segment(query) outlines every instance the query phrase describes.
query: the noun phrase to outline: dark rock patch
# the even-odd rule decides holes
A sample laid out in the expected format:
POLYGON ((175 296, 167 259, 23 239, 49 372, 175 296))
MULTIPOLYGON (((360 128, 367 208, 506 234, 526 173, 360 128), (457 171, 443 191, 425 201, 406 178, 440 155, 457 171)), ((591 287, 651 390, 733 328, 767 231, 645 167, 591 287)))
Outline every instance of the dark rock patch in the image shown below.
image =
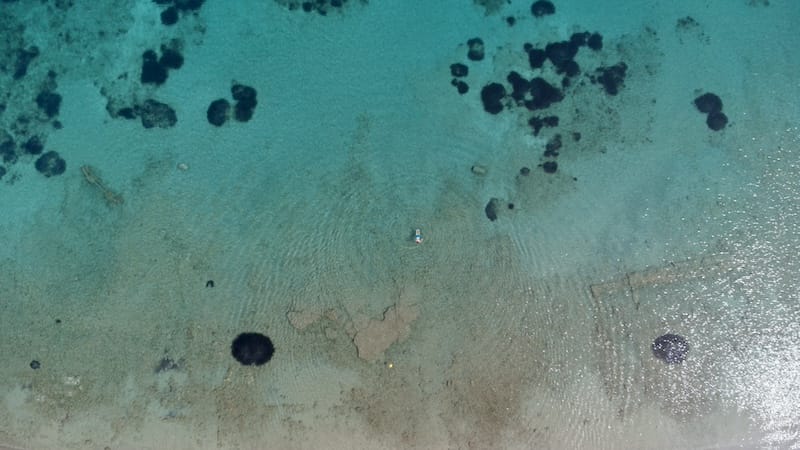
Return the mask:
POLYGON ((595 82, 599 82, 603 87, 607 94, 614 96, 618 94, 619 90, 623 85, 626 76, 627 66, 624 62, 620 62, 610 67, 602 67, 597 69, 598 76, 591 81, 595 82))
POLYGON ((468 92, 469 91, 469 87, 467 83, 461 80, 453 79, 451 82, 452 85, 456 87, 458 93, 462 95, 468 92))
POLYGON ((234 109, 234 117, 237 121, 246 122, 252 118, 257 102, 257 91, 252 87, 239 84, 234 84, 231 89, 232 96, 236 102, 234 109))
POLYGON ((165 128, 169 128, 173 126, 177 123, 177 116, 174 110, 168 105, 148 98, 138 109, 138 115, 140 116, 143 127, 148 129, 154 127, 165 128))
POLYGON ((147 50, 143 54, 142 58, 143 60, 140 80, 142 84, 149 84, 162 85, 167 79, 168 75, 167 68, 161 65, 158 61, 158 57, 155 51, 151 50, 147 50))
POLYGON ((455 63, 450 65, 450 70, 452 76, 457 78, 466 77, 469 71, 468 67, 464 64, 460 63, 455 63))
POLYGON ((273 357, 275 349, 273 344, 270 338, 260 333, 249 332, 238 335, 233 341, 231 345, 231 351, 232 355, 237 361, 243 365, 254 365, 259 366, 265 364, 273 357))
POLYGON ((161 49, 161 55, 157 63, 164 68, 173 69, 178 69, 183 66, 184 60, 183 55, 179 51, 175 49, 162 46, 161 49))
POLYGON ((12 138, 9 136, 0 143, 0 156, 5 163, 12 163, 16 162, 17 158, 16 151, 16 144, 12 138))
POLYGON ((176 24, 179 18, 178 10, 173 6, 169 7, 160 13, 161 24, 169 26, 176 24))
POLYGON ((559 116, 547 116, 543 117, 537 116, 532 116, 528 121, 529 126, 533 129, 535 137, 539 135, 540 130, 544 127, 557 127, 559 124, 559 116))
POLYGON ((542 67, 544 63, 547 59, 547 55, 545 50, 541 49, 531 48, 527 52, 529 64, 532 69, 538 69, 542 67))
POLYGON ((481 97, 483 104, 485 110, 491 114, 497 114, 503 110, 503 100, 507 94, 504 85, 497 83, 490 83, 482 88, 481 93, 481 97))
POLYGON ((551 174, 556 172, 558 167, 557 162, 553 161, 546 161, 548 162, 544 162, 541 166, 543 169, 545 173, 551 174))
POLYGON ((30 48, 17 50, 15 63, 15 67, 13 75, 13 80, 19 80, 27 74, 27 71, 30 64, 39 54, 39 49, 35 46, 31 46, 30 48))
POLYGON ((212 101, 207 110, 207 118, 209 123, 218 127, 223 125, 227 121, 230 116, 230 111, 231 107, 229 102, 225 99, 218 99, 213 101, 212 101))
POLYGON ((532 100, 526 101, 525 106, 530 110, 544 109, 555 103, 562 101, 565 98, 563 92, 540 77, 536 77, 530 81, 530 93, 532 97, 532 100))
POLYGON ((485 207, 485 213, 487 217, 490 221, 494 221, 498 219, 497 212, 500 207, 501 203, 499 199, 495 198, 491 198, 485 207))
POLYGON ((720 111, 712 112, 708 114, 706 122, 709 128, 714 131, 719 131, 723 129, 728 124, 728 119, 726 115, 720 111))
POLYGON ((594 51, 598 51, 602 49, 603 45, 602 36, 598 33, 594 33, 587 39, 587 46, 594 51))
POLYGON ((196 11, 200 9, 204 3, 205 0, 174 0, 174 4, 177 9, 184 12, 191 11, 196 11))
POLYGON ((45 90, 39 93, 36 98, 36 103, 40 110, 41 110, 46 114, 48 118, 53 118, 59 114, 62 98, 59 94, 45 90))
POLYGON ((709 92, 701 95, 694 99, 693 103, 700 112, 704 113, 721 112, 723 105, 721 99, 715 94, 709 92))
POLYGON ((651 347, 655 356, 660 359, 669 364, 675 364, 683 362, 686 358, 689 350, 688 342, 682 336, 670 333, 661 336, 655 339, 651 347))
POLYGON ((7 169, 5 167, 1 166, 0 167, 0 179, 7 173, 7 169))
POLYGON ((31 136, 22 146, 23 150, 27 153, 33 155, 37 155, 42 153, 44 147, 39 137, 35 136, 31 136))
POLYGON ((523 166, 520 170, 520 174, 524 176, 528 176, 530 173, 530 168, 523 166))
POLYGON ((544 155, 546 157, 557 157, 562 146, 562 138, 560 134, 557 134, 549 140, 546 145, 544 155))
POLYGON ((54 151, 48 151, 39 157, 35 162, 35 166, 36 170, 45 176, 50 177, 63 174, 66 169, 66 163, 64 159, 62 159, 58 153, 54 151))
POLYGON ((472 38, 467 41, 468 49, 467 58, 473 61, 478 61, 483 60, 485 55, 484 42, 479 38, 472 38))
POLYGON ((551 15, 555 13, 555 6, 550 1, 544 0, 538 0, 533 3, 531 7, 531 13, 536 17, 542 17, 546 15, 551 15))

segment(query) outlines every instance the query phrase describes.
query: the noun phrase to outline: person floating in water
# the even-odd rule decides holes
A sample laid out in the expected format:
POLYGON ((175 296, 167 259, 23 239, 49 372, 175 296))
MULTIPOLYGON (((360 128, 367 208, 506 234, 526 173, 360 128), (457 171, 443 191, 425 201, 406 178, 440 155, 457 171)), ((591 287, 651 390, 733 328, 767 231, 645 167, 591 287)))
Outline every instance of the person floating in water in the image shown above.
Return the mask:
POLYGON ((414 242, 417 244, 421 244, 423 241, 420 228, 415 230, 414 238, 414 242))

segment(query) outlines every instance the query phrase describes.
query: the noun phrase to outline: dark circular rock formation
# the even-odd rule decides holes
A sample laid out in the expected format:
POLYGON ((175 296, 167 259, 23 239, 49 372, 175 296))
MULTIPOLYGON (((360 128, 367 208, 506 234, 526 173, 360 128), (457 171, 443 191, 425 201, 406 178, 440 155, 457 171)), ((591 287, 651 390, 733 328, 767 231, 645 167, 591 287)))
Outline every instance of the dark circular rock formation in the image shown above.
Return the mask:
POLYGON ((555 6, 550 1, 544 0, 538 0, 533 3, 531 7, 531 13, 536 17, 541 17, 547 15, 551 15, 555 13, 555 6))
POLYGON ((526 176, 530 174, 530 169, 527 167, 525 166, 520 169, 520 174, 524 176, 526 176))
POLYGON ((709 128, 714 131, 718 131, 723 129, 727 125, 728 119, 726 115, 720 111, 715 111, 708 114, 706 122, 709 128))
POLYGON ((229 102, 223 98, 212 101, 207 110, 207 118, 209 123, 218 127, 223 125, 228 119, 230 115, 230 111, 231 107, 229 102))
POLYGON ((272 358, 275 349, 270 338, 260 333, 250 332, 239 334, 233 341, 231 347, 232 356, 243 365, 262 365, 268 362, 272 358))
POLYGON ((30 367, 35 370, 40 368, 41 366, 40 362, 37 360, 32 360, 30 363, 30 367))
POLYGON ((475 61, 479 61, 484 59, 484 42, 479 38, 472 38, 467 41, 468 49, 468 53, 467 55, 468 59, 475 61))
POLYGON ((705 113, 720 112, 722 109, 722 102, 720 98, 716 95, 712 93, 706 93, 701 95, 694 99, 693 103, 700 112, 705 113))
POLYGON ((35 162, 35 169, 45 176, 48 177, 59 175, 64 173, 66 168, 66 162, 56 151, 48 151, 40 156, 35 162))
POLYGON ((679 335, 669 333, 656 338, 652 344, 652 351, 655 356, 669 364, 674 364, 683 362, 686 358, 689 350, 689 346, 685 338, 679 335))

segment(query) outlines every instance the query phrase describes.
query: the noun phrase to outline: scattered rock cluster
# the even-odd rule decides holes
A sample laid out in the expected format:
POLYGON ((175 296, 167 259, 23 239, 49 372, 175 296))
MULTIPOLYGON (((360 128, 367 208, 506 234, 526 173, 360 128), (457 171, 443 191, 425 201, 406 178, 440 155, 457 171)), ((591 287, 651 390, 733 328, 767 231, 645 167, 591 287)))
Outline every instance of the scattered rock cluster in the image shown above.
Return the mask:
MULTIPOLYGON (((236 102, 233 108, 233 115, 235 119, 240 122, 247 122, 252 118, 257 102, 257 91, 252 87, 244 85, 235 82, 231 88, 232 99, 236 102)), ((221 98, 211 102, 207 110, 207 119, 210 124, 219 127, 226 123, 230 117, 232 108, 230 103, 227 99, 221 98)))
MULTIPOLYGON (((291 11, 303 11, 308 13, 315 12, 322 16, 326 16, 330 13, 336 11, 342 11, 350 3, 356 3, 351 0, 282 0, 274 0, 291 11)), ((366 4, 368 0, 358 0, 361 4, 366 4)))
MULTIPOLYGON (((624 86, 628 65, 623 60, 611 65, 587 69, 580 66, 576 58, 581 49, 586 48, 594 52, 603 51, 603 37, 600 33, 584 31, 572 34, 569 39, 541 44, 523 43, 522 48, 525 53, 526 66, 509 70, 504 80, 489 81, 482 86, 479 97, 484 110, 489 114, 496 115, 511 109, 531 112, 527 122, 536 137, 544 128, 558 128, 561 118, 547 110, 565 100, 574 85, 591 83, 600 86, 604 95, 617 96, 624 86)), ((469 64, 477 64, 486 59, 486 45, 480 37, 473 37, 466 42, 466 60, 450 64, 451 83, 461 95, 469 92, 468 78, 470 73, 469 64)), ((559 167, 557 159, 564 143, 562 135, 557 133, 548 140, 538 165, 544 174, 555 174, 559 167)), ((536 1, 531 6, 531 14, 538 19, 555 13, 555 7, 551 1, 536 1)), ((497 213, 502 205, 499 199, 493 198, 486 204, 485 213, 491 222, 497 219, 497 213)), ((530 168, 526 166, 520 170, 520 176, 530 176, 530 168)), ((576 142, 580 139, 581 133, 575 132, 570 134, 576 142)))

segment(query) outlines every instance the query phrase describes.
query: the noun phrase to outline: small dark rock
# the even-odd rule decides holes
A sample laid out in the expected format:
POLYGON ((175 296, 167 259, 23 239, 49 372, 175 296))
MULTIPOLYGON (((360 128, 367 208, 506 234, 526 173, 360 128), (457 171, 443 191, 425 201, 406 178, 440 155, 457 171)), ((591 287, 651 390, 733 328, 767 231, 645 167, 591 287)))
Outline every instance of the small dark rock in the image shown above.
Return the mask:
POLYGON ((524 176, 528 176, 530 173, 530 168, 529 168, 525 166, 520 169, 520 174, 524 176))
POLYGON ((726 115, 720 111, 709 113, 706 121, 707 125, 711 130, 716 131, 722 130, 728 124, 728 119, 726 115))
POLYGON ((234 84, 231 89, 232 96, 237 102, 234 108, 234 117, 237 121, 246 122, 252 118, 254 110, 257 104, 257 93, 255 89, 251 87, 239 84, 234 84))
POLYGON ((530 110, 544 109, 555 103, 562 101, 564 99, 564 95, 562 91, 549 83, 541 77, 538 77, 531 80, 530 87, 531 100, 525 102, 525 106, 530 110))
POLYGON ((618 94, 619 90, 622 86, 626 75, 627 65, 623 62, 621 62, 609 67, 602 67, 596 70, 599 75, 594 81, 598 82, 603 86, 606 93, 613 96, 618 94))
POLYGON ((558 166, 556 162, 554 161, 547 161, 542 164, 542 167, 545 173, 551 174, 556 172, 558 166))
POLYGON ((32 360, 30 363, 30 367, 35 370, 39 369, 41 366, 40 362, 37 360, 32 360))
POLYGON ((603 46, 602 36, 598 33, 594 33, 587 39, 587 46, 591 49, 597 51, 601 50, 603 46))
POLYGON ((509 27, 510 26, 514 26, 516 22, 516 18, 512 16, 509 16, 505 18, 505 20, 509 27))
POLYGON ((39 157, 35 162, 35 169, 47 177, 59 175, 64 173, 66 168, 66 163, 64 159, 62 159, 58 153, 54 151, 48 151, 39 157))
POLYGON ((459 63, 455 63, 450 65, 451 75, 454 77, 460 78, 461 77, 466 77, 468 74, 468 68, 465 64, 459 63))
POLYGON ((547 55, 545 51, 546 50, 533 48, 527 51, 528 56, 529 64, 532 69, 538 69, 542 67, 544 63, 547 59, 547 55))
POLYGON ((258 366, 267 363, 273 356, 275 349, 273 344, 269 337, 259 333, 242 333, 235 338, 231 346, 231 351, 232 355, 237 361, 243 365, 254 365, 258 366))
POLYGON ((129 120, 135 119, 137 116, 134 108, 128 107, 123 107, 116 112, 117 116, 122 117, 129 120))
POLYGON ((163 46, 161 47, 162 53, 159 59, 158 63, 163 67, 171 69, 178 69, 183 66, 184 60, 183 55, 177 50, 163 46))
POLYGON ((706 93, 701 95, 694 99, 693 103, 700 112, 704 113, 721 112, 723 105, 721 99, 716 95, 712 93, 706 93))
POLYGON ((177 123, 177 117, 175 111, 168 105, 148 98, 139 108, 138 112, 140 116, 142 124, 144 128, 151 128, 155 127, 164 128, 169 128, 173 126, 177 123))
POLYGON ((208 288, 212 288, 216 285, 215 284, 213 280, 208 280, 206 283, 206 287, 208 288))
POLYGON ((539 0, 532 3, 531 10, 532 14, 536 17, 541 17, 547 15, 551 15, 555 13, 555 6, 550 1, 544 0, 539 0))
POLYGON ((46 114, 48 118, 52 118, 58 115, 62 98, 60 94, 48 91, 43 91, 38 94, 36 98, 37 106, 46 114))
POLYGON ((43 144, 40 139, 40 138, 36 136, 31 136, 22 146, 26 153, 33 155, 37 155, 42 153, 43 149, 43 144))
POLYGON ((160 13, 161 24, 169 26, 177 23, 179 18, 178 11, 174 6, 171 6, 166 9, 160 13))
POLYGON ((23 49, 17 50, 13 79, 18 80, 25 76, 27 73, 28 68, 33 59, 39 55, 39 50, 37 46, 33 46, 28 49, 23 49))
POLYGON ((164 83, 168 77, 167 68, 163 66, 158 62, 158 58, 156 52, 152 50, 146 50, 143 54, 142 70, 140 80, 142 84, 151 84, 160 85, 164 83))
POLYGON ((546 157, 557 157, 559 154, 558 150, 560 150, 562 146, 562 139, 560 134, 557 134, 546 143, 544 155, 546 157))
POLYGON ((491 114, 497 114, 503 110, 503 104, 502 102, 506 95, 506 91, 503 85, 498 83, 490 83, 482 88, 481 93, 481 97, 483 104, 485 110, 491 114))
POLYGON ((159 373, 164 372, 170 370, 175 370, 180 368, 179 363, 168 357, 163 357, 156 366, 154 372, 159 373))
POLYGON ((6 167, 0 166, 0 179, 7 173, 7 169, 4 168, 6 167))
POLYGON ((468 92, 469 91, 469 87, 467 83, 461 80, 453 79, 450 83, 457 88, 457 92, 462 95, 468 92))
POLYGON ((479 38, 472 38, 467 41, 468 49, 468 53, 467 55, 468 59, 475 61, 479 61, 484 59, 484 42, 479 38))
POLYGON ((689 345, 685 338, 679 335, 669 333, 656 338, 652 344, 651 348, 655 356, 660 359, 669 364, 675 364, 683 362, 686 358, 689 350, 689 345))
POLYGON ((182 11, 195 11, 200 9, 203 4, 205 0, 174 0, 174 4, 176 8, 182 11))
POLYGON ((487 204, 485 208, 485 213, 487 217, 490 221, 495 221, 497 218, 497 212, 500 204, 500 200, 496 198, 492 198, 487 204))
POLYGON ((230 111, 231 107, 229 102, 225 99, 220 98, 211 102, 207 111, 207 118, 209 123, 218 127, 223 125, 227 121, 230 116, 230 111))
POLYGON ((12 163, 16 162, 17 158, 16 151, 16 144, 12 138, 8 137, 7 139, 0 143, 0 155, 4 163, 12 163))

